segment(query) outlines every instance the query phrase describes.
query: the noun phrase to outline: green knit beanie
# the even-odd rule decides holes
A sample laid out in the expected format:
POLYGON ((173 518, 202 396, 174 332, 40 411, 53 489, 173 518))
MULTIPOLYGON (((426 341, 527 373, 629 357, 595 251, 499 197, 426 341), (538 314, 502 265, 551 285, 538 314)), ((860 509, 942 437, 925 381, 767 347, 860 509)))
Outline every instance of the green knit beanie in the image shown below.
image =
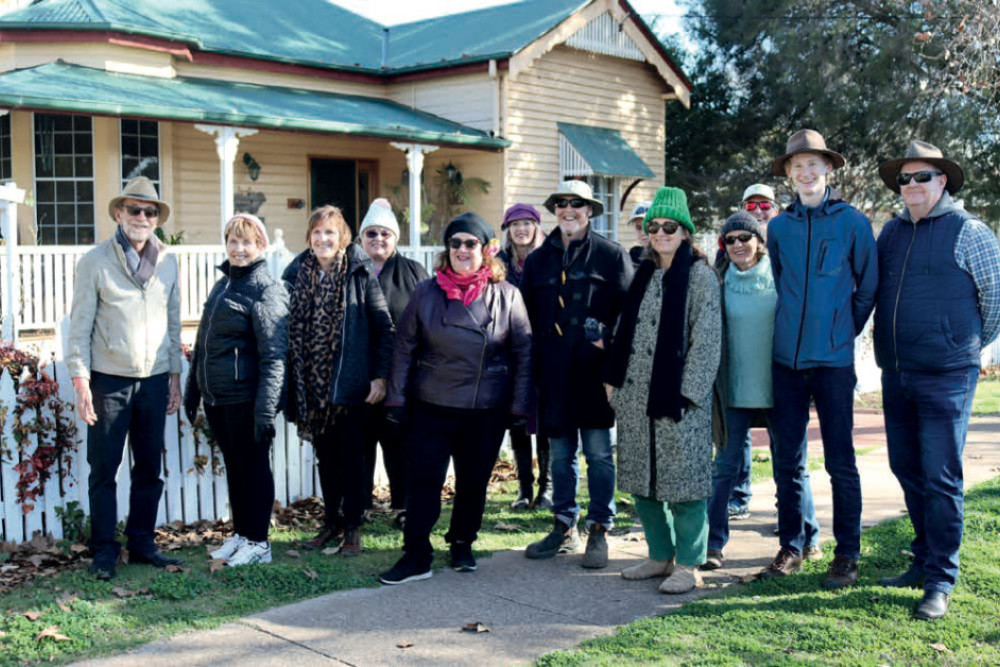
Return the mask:
POLYGON ((649 220, 660 218, 668 218, 679 223, 687 229, 692 235, 696 232, 690 216, 685 192, 679 188, 663 186, 658 189, 653 202, 645 215, 643 225, 643 231, 647 233, 649 220))

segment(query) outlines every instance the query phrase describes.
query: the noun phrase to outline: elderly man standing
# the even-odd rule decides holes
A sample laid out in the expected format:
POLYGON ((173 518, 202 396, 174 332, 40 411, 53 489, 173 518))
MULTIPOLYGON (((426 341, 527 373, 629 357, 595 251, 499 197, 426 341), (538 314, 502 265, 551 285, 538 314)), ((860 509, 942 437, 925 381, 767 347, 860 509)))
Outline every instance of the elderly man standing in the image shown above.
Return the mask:
POLYGON ((854 339, 862 330, 874 306, 878 277, 875 241, 869 220, 827 185, 829 173, 845 165, 843 156, 827 148, 824 138, 815 130, 799 130, 789 137, 785 153, 772 162, 772 174, 787 176, 797 195, 795 201, 769 224, 767 242, 777 294, 772 366, 773 402, 774 471, 778 497, 779 552, 762 576, 785 576, 800 570, 805 542, 806 497, 802 483, 807 467, 807 432, 812 398, 819 418, 826 470, 830 474, 833 499, 833 532, 837 543, 823 588, 836 589, 857 583, 863 498, 853 445, 854 339))
POLYGON ((557 217, 559 232, 550 234, 542 246, 527 256, 520 286, 532 326, 535 379, 539 397, 539 432, 550 437, 554 524, 551 534, 527 547, 525 557, 539 559, 576 551, 580 545, 576 527, 580 509, 576 499, 579 471, 577 457, 580 439, 588 467, 589 508, 586 519, 589 535, 582 567, 605 568, 609 557, 605 534, 612 527, 615 515, 615 467, 609 434, 615 418, 604 388, 605 343, 617 318, 633 274, 632 262, 623 247, 591 231, 590 219, 603 213, 603 204, 594 198, 590 187, 582 181, 566 181, 545 201, 545 207, 557 217))
POLYGON ((91 526, 92 573, 104 581, 113 577, 121 546, 116 537, 117 515, 116 475, 123 457, 125 438, 129 438, 133 461, 128 518, 125 530, 130 563, 148 563, 161 568, 182 562, 159 553, 154 543, 154 529, 163 483, 160 478, 166 415, 176 413, 181 401, 179 374, 181 369, 180 316, 177 261, 154 236, 155 228, 168 220, 170 210, 147 177, 138 177, 128 182, 120 196, 111 199, 108 212, 118 223, 114 237, 95 247, 78 262, 70 321, 69 346, 66 362, 74 384, 78 414, 88 426, 87 449, 91 526))
POLYGON ((901 194, 905 209, 883 227, 877 242, 880 274, 874 330, 876 360, 882 371, 883 403, 890 467, 903 488, 908 513, 915 532, 911 548, 914 558, 906 573, 880 581, 884 586, 923 586, 924 596, 913 611, 913 618, 928 620, 945 616, 959 570, 959 551, 963 530, 963 472, 962 457, 979 370, 981 349, 996 339, 1000 325, 1000 250, 994 233, 976 217, 962 209, 951 197, 963 187, 964 171, 932 144, 913 140, 904 157, 880 164, 879 173, 886 186, 901 194))

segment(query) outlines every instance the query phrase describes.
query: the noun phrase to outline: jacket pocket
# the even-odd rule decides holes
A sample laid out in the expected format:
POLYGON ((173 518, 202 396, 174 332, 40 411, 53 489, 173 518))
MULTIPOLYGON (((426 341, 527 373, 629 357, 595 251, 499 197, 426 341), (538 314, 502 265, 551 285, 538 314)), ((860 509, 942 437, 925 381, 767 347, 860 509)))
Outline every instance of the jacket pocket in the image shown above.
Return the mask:
POLYGON ((820 244, 819 251, 817 258, 817 275, 832 275, 838 273, 841 269, 843 262, 843 245, 839 239, 823 239, 820 244))

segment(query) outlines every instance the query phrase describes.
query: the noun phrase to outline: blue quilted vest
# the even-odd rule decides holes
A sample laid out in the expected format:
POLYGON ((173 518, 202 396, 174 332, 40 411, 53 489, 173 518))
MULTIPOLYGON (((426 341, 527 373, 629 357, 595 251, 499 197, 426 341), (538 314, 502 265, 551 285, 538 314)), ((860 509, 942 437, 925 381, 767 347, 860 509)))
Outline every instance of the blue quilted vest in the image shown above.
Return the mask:
POLYGON ((874 336, 876 360, 880 368, 899 371, 947 371, 980 365, 982 323, 978 306, 978 293, 971 275, 957 265, 954 255, 956 241, 964 223, 973 216, 962 210, 954 210, 938 217, 926 218, 916 223, 897 217, 886 224, 877 240, 880 279, 874 321, 874 336))

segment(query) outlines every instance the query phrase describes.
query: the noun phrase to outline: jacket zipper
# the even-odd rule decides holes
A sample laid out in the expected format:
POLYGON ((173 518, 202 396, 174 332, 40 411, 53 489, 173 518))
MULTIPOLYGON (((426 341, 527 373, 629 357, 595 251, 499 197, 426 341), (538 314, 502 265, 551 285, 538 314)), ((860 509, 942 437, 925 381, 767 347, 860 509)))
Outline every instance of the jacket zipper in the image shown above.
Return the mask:
POLYGON ((230 279, 227 277, 225 286, 212 306, 212 310, 208 319, 208 326, 206 330, 204 351, 202 368, 205 381, 205 388, 204 395, 207 403, 214 404, 214 397, 209 390, 209 377, 207 369, 208 353, 207 344, 210 339, 211 333, 211 323, 213 319, 219 303, 229 288, 231 283, 230 279))
POLYGON ((908 264, 908 260, 914 243, 917 229, 916 223, 913 223, 913 233, 905 255, 904 262, 900 275, 894 307, 893 316, 892 332, 893 336, 893 350, 895 358, 896 371, 899 372, 899 360, 897 338, 897 324, 898 308, 900 300, 903 281, 908 264))
POLYGON ((239 380, 238 364, 239 356, 239 352, 238 348, 234 348, 234 379, 239 380))
POLYGON ((804 325, 806 317, 809 289, 810 264, 811 254, 811 214, 809 209, 806 209, 807 225, 807 245, 805 275, 805 281, 803 293, 803 303, 796 349, 793 361, 793 368, 798 371, 798 362, 804 329, 804 325))

